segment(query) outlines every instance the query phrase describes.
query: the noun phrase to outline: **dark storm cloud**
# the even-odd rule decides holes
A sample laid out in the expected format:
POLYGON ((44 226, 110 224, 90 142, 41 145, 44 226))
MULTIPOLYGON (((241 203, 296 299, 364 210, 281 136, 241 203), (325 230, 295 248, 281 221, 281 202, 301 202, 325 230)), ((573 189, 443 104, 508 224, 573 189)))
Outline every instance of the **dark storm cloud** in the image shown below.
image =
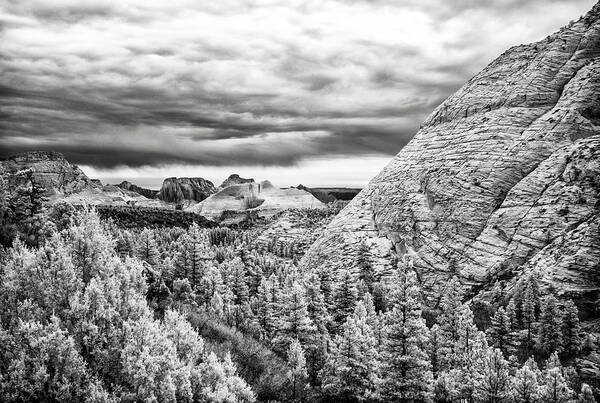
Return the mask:
POLYGON ((75 163, 111 168, 123 164, 134 167, 179 163, 214 165, 290 165, 308 157, 335 155, 394 154, 408 142, 428 113, 507 46, 539 39, 591 7, 593 0, 539 0, 457 1, 433 0, 279 1, 225 0, 217 2, 175 1, 130 1, 30 0, 6 2, 0 11, 2 49, 0 63, 0 152, 2 156, 33 149, 62 151, 75 163), (543 5, 544 13, 535 10, 543 5))

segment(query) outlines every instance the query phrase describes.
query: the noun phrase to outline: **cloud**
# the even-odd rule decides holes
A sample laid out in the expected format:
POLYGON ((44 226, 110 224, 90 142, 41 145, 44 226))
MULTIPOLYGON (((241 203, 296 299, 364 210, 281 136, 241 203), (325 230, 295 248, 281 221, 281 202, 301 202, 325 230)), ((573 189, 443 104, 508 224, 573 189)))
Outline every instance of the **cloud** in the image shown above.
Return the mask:
POLYGON ((591 7, 595 0, 499 0, 493 1, 397 0, 223 0, 218 2, 133 0, 128 2, 65 0, 27 0, 5 2, 0 12, 0 39, 3 43, 0 61, 0 152, 1 156, 34 149, 61 150, 74 162, 108 170, 120 166, 142 167, 169 164, 199 164, 205 166, 301 166, 303 160, 336 156, 393 155, 407 143, 431 110, 510 45, 541 39, 591 7))

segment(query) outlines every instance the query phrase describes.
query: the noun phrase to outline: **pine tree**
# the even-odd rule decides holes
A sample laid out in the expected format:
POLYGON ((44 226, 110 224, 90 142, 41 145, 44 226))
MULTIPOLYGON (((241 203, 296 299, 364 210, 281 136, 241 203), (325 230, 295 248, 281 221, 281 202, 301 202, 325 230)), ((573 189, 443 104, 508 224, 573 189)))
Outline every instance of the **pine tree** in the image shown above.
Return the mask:
POLYGON ((462 322, 464 325, 464 318, 461 323, 461 314, 464 314, 464 307, 462 303, 463 296, 461 286, 458 280, 454 276, 447 284, 439 304, 440 312, 437 318, 437 322, 439 326, 440 352, 438 364, 440 371, 452 369, 457 358, 457 353, 458 343, 460 336, 460 327, 462 322))
POLYGON ((229 263, 228 271, 231 278, 230 282, 232 291, 235 295, 234 304, 238 305, 242 305, 249 302, 249 288, 247 284, 245 268, 240 258, 236 258, 229 263))
POLYGON ((293 340, 298 340, 305 346, 310 342, 316 331, 314 324, 309 318, 304 288, 299 284, 295 283, 285 292, 283 302, 281 306, 280 318, 273 344, 279 352, 285 352, 290 344, 293 340))
POLYGON ((540 393, 540 385, 539 385, 541 374, 535 361, 531 358, 529 358, 522 367, 517 370, 511 381, 511 392, 513 403, 534 403, 539 401, 540 393))
POLYGON ((506 313, 508 317, 510 325, 510 331, 512 335, 512 336, 514 340, 514 335, 516 331, 518 331, 519 327, 519 323, 517 319, 517 310, 516 306, 515 301, 512 297, 508 302, 506 309, 506 313))
POLYGON ((363 241, 360 246, 358 251, 358 255, 357 262, 356 266, 359 271, 359 279, 363 281, 367 292, 372 293, 373 291, 373 285, 376 281, 375 270, 371 261, 370 252, 369 248, 365 241, 363 241))
POLYGON ((432 397, 432 390, 433 378, 429 358, 425 350, 427 345, 428 331, 421 314, 420 301, 420 292, 414 272, 404 267, 397 269, 393 283, 395 287, 392 293, 392 308, 388 318, 387 331, 383 354, 383 367, 382 398, 391 401, 430 401, 432 397))
POLYGON ((542 380, 541 393, 541 401, 549 403, 566 403, 570 402, 574 394, 574 392, 570 388, 562 373, 560 368, 555 367, 545 370, 542 380))
POLYGON ((340 326, 350 314, 351 315, 354 310, 357 300, 358 293, 356 288, 355 281, 349 270, 341 270, 339 274, 335 290, 334 301, 334 307, 333 314, 335 322, 340 326))
POLYGON ((378 354, 376 348, 376 342, 372 330, 367 321, 366 310, 363 304, 359 303, 356 308, 354 315, 348 317, 334 340, 331 353, 328 357, 322 372, 323 383, 322 387, 325 393, 336 400, 349 401, 366 401, 375 400, 377 387, 379 380, 378 376, 379 372, 378 354))
POLYGON ((331 322, 331 318, 327 310, 324 297, 321 288, 320 279, 316 274, 312 274, 308 278, 305 285, 306 289, 307 308, 310 319, 312 320, 316 327, 318 332, 323 335, 328 335, 328 327, 331 322))
POLYGON ((581 349, 582 345, 581 326, 579 320, 577 307, 572 300, 568 300, 564 303, 562 331, 563 351, 563 356, 568 359, 571 359, 577 355, 581 349))
POLYGON ((277 301, 273 300, 275 293, 273 289, 275 286, 272 279, 267 279, 263 278, 258 288, 257 301, 257 319, 264 333, 264 338, 269 339, 275 332, 278 325, 278 321, 276 316, 277 308, 277 301))
POLYGON ((522 345, 525 357, 529 357, 533 352, 535 336, 535 329, 537 318, 537 308, 539 304, 539 297, 536 292, 533 281, 529 281, 521 298, 521 314, 522 328, 525 329, 525 336, 522 345))
POLYGON ((474 396, 476 401, 494 403, 507 402, 509 398, 510 386, 510 378, 508 362, 504 358, 503 353, 500 349, 489 347, 478 363, 476 376, 474 380, 474 396))
POLYGON ((298 340, 293 340, 290 344, 287 354, 287 362, 289 369, 287 376, 292 385, 292 401, 302 397, 304 388, 306 385, 306 380, 308 376, 307 372, 306 363, 304 352, 300 343, 298 340))
POLYGON ((570 402, 575 395, 574 391, 569 386, 569 381, 566 376, 557 353, 554 351, 546 361, 544 370, 541 379, 540 399, 544 402, 555 403, 563 403, 570 402))
POLYGON ((559 307, 558 302, 554 296, 550 295, 545 298, 543 303, 542 310, 540 317, 540 321, 537 338, 538 348, 542 355, 547 357, 549 355, 553 352, 561 352, 563 348, 562 332, 563 330, 562 315, 559 307))
POLYGON ((334 294, 335 290, 334 288, 333 273, 329 270, 325 268, 320 270, 315 274, 319 277, 321 290, 328 310, 334 306, 334 294))
POLYGON ((491 321, 491 325, 486 332, 490 345, 499 349, 500 349, 506 356, 512 343, 511 330, 511 323, 510 318, 506 310, 502 307, 500 307, 493 316, 491 321))
POLYGON ((438 324, 434 324, 430 330, 430 334, 428 346, 428 351, 431 363, 432 373, 435 378, 437 378, 437 376, 440 371, 440 367, 439 363, 444 359, 440 356, 443 352, 442 347, 442 340, 440 340, 440 329, 438 324))
POLYGON ((456 331, 458 339, 451 344, 449 358, 451 368, 457 370, 456 375, 459 376, 461 388, 459 393, 469 401, 473 401, 474 383, 477 368, 476 365, 479 358, 485 355, 488 348, 487 341, 483 332, 478 331, 473 322, 473 314, 470 308, 463 304, 458 308, 458 326, 456 331))
POLYGON ((142 231, 140 235, 140 239, 138 249, 138 255, 140 259, 146 262, 152 266, 158 265, 159 255, 156 242, 154 235, 152 231, 146 228, 142 231))

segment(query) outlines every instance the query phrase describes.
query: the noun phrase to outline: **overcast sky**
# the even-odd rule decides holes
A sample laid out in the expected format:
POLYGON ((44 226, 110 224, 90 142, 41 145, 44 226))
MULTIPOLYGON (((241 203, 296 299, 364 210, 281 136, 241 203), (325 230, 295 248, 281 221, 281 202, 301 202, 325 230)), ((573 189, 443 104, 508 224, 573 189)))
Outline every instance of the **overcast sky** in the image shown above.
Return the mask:
POLYGON ((106 0, 0 0, 0 154, 4 156, 26 150, 59 150, 91 176, 113 180, 128 178, 156 188, 165 176, 203 176, 218 183, 231 172, 271 180, 280 185, 363 185, 408 141, 431 110, 509 46, 539 40, 588 11, 596 0, 215 0, 122 1, 106 0))

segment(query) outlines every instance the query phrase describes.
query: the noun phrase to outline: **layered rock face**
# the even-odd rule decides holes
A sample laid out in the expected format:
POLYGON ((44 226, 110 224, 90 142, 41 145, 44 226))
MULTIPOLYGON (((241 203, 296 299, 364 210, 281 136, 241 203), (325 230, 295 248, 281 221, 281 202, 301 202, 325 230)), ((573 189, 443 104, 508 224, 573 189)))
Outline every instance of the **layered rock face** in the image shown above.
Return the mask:
POLYGON ((206 180, 202 178, 189 178, 185 177, 179 178, 171 177, 164 180, 161 188, 157 196, 161 200, 166 202, 177 203, 184 201, 193 201, 200 202, 216 192, 216 189, 211 181, 206 180))
POLYGON ((7 183, 9 189, 25 182, 31 182, 37 186, 44 189, 45 195, 50 197, 61 195, 67 195, 87 189, 100 187, 86 176, 77 166, 69 163, 62 154, 55 152, 43 152, 36 151, 19 154, 10 157, 0 162, 0 169, 2 172, 2 176, 7 183))
POLYGON ((583 18, 538 43, 517 46, 504 53, 437 108, 424 123, 413 139, 332 222, 323 236, 312 245, 301 264, 308 268, 334 270, 355 265, 361 243, 370 247, 373 264, 382 272, 390 267, 394 256, 410 254, 429 301, 433 304, 449 278, 455 275, 474 293, 499 279, 513 283, 525 273, 538 271, 546 286, 552 285, 583 303, 595 301, 600 291, 600 240, 599 236, 600 178, 600 2, 583 18))
POLYGON ((253 178, 243 178, 238 175, 238 174, 231 174, 220 186, 219 188, 225 188, 232 185, 236 185, 255 182, 253 178))
POLYGON ((305 191, 293 188, 287 189, 282 189, 274 187, 269 181, 263 181, 259 183, 254 182, 242 184, 231 185, 219 191, 205 200, 191 207, 189 210, 213 219, 220 218, 225 211, 243 211, 252 210, 259 211, 263 215, 270 215, 286 209, 319 208, 327 207, 312 195, 305 191))

